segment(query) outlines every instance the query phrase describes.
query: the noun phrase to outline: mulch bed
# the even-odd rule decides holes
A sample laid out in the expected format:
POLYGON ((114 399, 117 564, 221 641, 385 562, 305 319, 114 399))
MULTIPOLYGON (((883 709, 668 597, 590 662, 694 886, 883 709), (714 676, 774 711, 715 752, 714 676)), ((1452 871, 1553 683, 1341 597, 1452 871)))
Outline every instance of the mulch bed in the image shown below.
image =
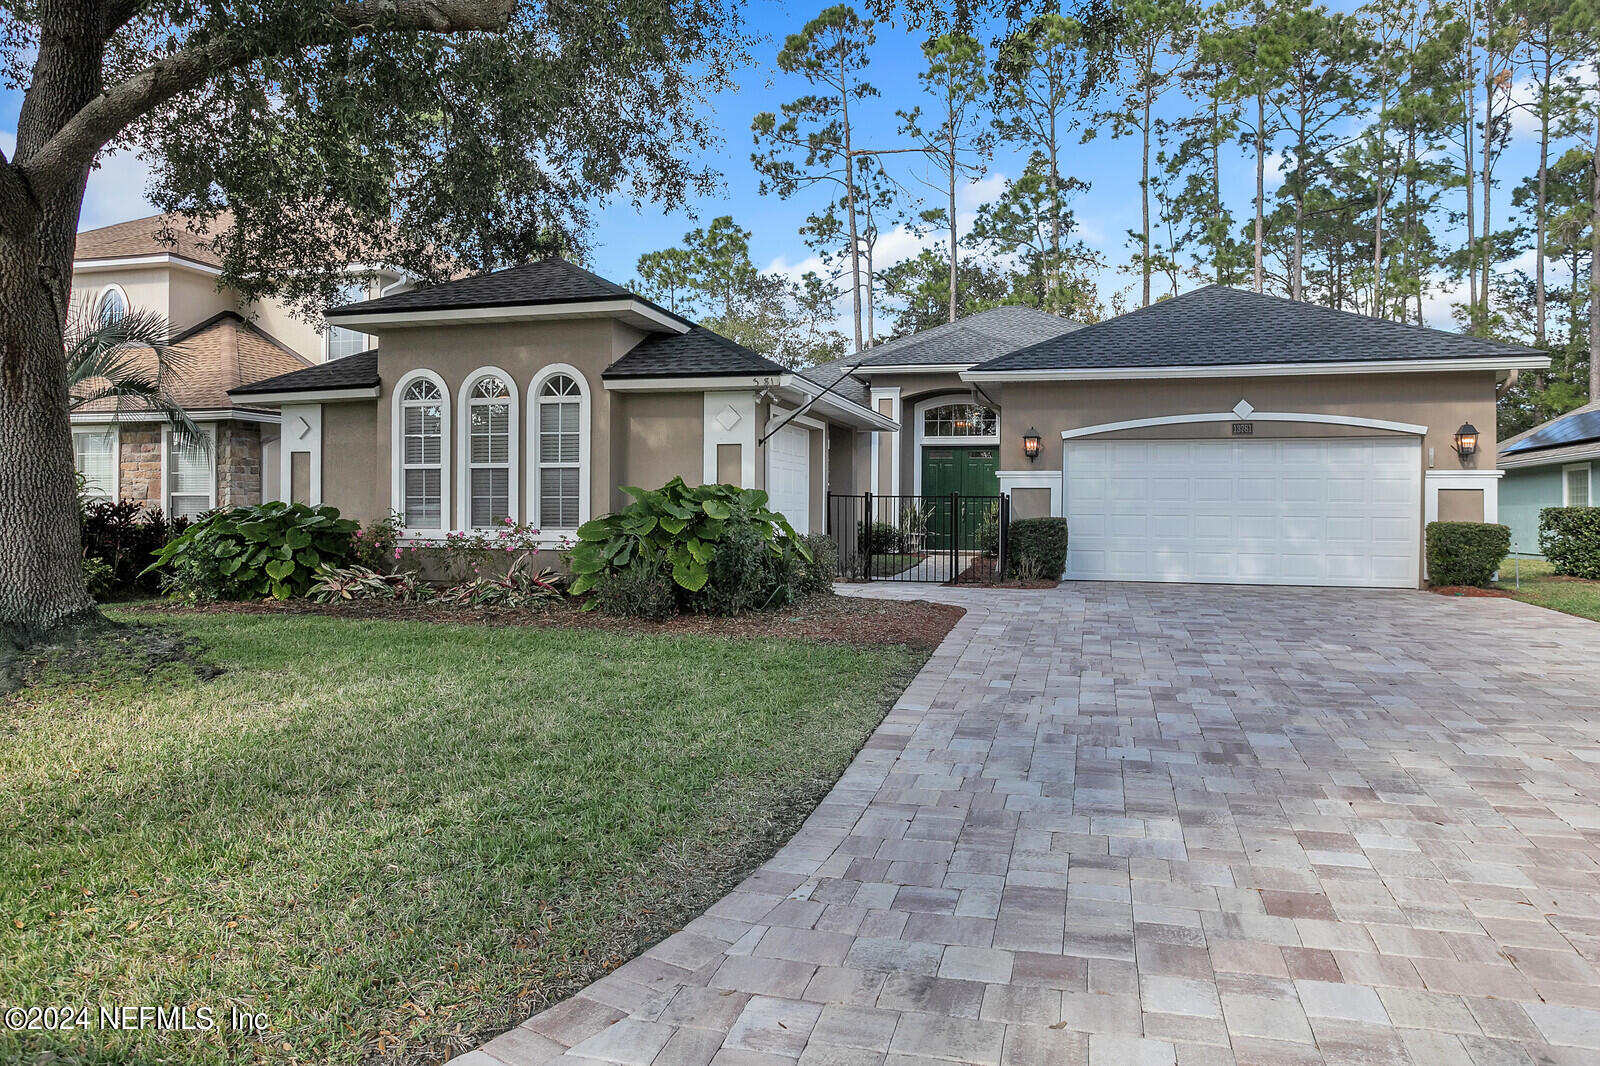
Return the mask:
POLYGON ((315 615, 364 620, 417 621, 443 623, 597 629, 645 635, 708 635, 734 637, 783 637, 852 644, 900 644, 922 650, 934 650, 966 611, 960 607, 923 601, 891 601, 831 595, 811 597, 784 609, 731 616, 683 615, 660 621, 621 618, 582 610, 569 602, 542 609, 469 608, 434 604, 408 605, 379 601, 342 604, 320 604, 304 600, 280 602, 229 602, 186 608, 158 602, 132 605, 120 609, 147 615, 196 613, 225 614, 315 615))
POLYGON ((1503 590, 1470 586, 1429 586, 1429 591, 1442 595, 1475 598, 1511 598, 1509 593, 1503 590))
POLYGON ((995 579, 996 560, 986 557, 980 556, 960 574, 959 582, 949 584, 972 585, 982 585, 986 587, 1002 589, 1050 589, 1058 586, 1059 580, 1039 579, 1024 580, 1014 579, 1000 581, 995 579))

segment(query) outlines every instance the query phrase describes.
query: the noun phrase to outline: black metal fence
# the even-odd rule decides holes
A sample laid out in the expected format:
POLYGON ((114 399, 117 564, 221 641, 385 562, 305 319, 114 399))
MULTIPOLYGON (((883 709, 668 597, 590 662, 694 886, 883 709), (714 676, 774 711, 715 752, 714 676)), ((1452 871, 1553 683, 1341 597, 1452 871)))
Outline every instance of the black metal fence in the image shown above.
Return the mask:
POLYGON ((990 496, 846 495, 829 494, 826 503, 827 532, 838 544, 840 576, 845 580, 956 583, 987 583, 1004 574, 1010 515, 1009 495, 990 496))

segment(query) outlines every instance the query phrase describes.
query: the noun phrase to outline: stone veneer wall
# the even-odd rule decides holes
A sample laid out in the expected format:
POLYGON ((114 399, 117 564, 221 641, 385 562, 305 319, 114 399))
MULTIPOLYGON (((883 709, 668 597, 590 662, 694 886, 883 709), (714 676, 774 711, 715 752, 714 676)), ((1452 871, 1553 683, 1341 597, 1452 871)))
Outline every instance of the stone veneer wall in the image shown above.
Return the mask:
POLYGON ((120 428, 119 480, 118 493, 120 499, 137 501, 152 509, 160 507, 162 498, 161 485, 162 460, 161 455, 161 430, 159 425, 124 423, 120 428))
MULTIPOLYGON (((262 483, 260 426, 253 423, 223 422, 216 425, 216 498, 219 508, 261 503, 262 483)), ((119 481, 118 492, 120 499, 140 502, 150 509, 162 507, 162 431, 159 425, 124 423, 120 430, 119 481)))
POLYGON ((227 422, 216 425, 216 443, 217 505, 224 508, 259 504, 262 500, 262 457, 260 427, 257 423, 227 422))

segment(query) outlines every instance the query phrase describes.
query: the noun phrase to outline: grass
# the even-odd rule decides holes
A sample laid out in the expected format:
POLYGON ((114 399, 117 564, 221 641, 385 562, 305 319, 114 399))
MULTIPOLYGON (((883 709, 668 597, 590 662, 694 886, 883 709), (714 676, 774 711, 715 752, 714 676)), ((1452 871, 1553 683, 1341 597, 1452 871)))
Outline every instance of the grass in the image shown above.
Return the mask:
POLYGON ((1551 564, 1543 559, 1524 558, 1517 562, 1509 557, 1502 563, 1499 574, 1500 580, 1494 587, 1505 591, 1514 598, 1554 610, 1600 622, 1600 582, 1564 577, 1554 574, 1551 564), (1515 577, 1520 567, 1520 590, 1515 577))
POLYGON ((32 1061, 53 1050, 61 1063, 436 1061, 569 992, 694 916, 788 836, 846 765, 925 656, 897 646, 843 646, 791 640, 624 636, 609 632, 208 614, 175 621, 225 673, 207 682, 182 668, 104 670, 92 683, 55 676, 0 701, 0 871, 0 1005, 180 1005, 265 1012, 272 1031, 261 1040, 236 1031, 0 1035, 0 1061, 32 1061))
POLYGON ((923 559, 926 555, 914 553, 874 553, 871 557, 871 568, 873 576, 895 576, 916 565, 923 559))

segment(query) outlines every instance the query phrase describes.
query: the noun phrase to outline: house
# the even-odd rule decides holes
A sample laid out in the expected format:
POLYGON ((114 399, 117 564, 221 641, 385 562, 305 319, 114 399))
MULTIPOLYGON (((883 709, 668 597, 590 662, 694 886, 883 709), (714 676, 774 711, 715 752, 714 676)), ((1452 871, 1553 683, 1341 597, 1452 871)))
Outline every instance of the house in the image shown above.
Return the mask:
MULTIPOLYGON (((172 515, 194 515, 213 507, 251 504, 279 497, 277 409, 233 402, 228 390, 258 379, 277 376, 364 351, 372 339, 354 330, 328 329, 297 317, 281 300, 248 301, 231 287, 218 285, 223 268, 212 231, 198 231, 181 215, 157 215, 78 233, 68 315, 111 319, 136 309, 159 313, 172 329, 171 341, 185 353, 190 367, 171 387, 175 397, 210 440, 204 447, 174 437, 157 413, 102 402, 78 407, 71 415, 77 466, 92 493, 103 497, 138 501, 172 515)), ((355 299, 408 288, 412 280, 398 272, 380 268, 352 269, 346 298, 355 299)))
POLYGON ((1500 520, 1510 527, 1514 554, 1542 556, 1539 541, 1540 511, 1548 507, 1587 507, 1596 499, 1592 467, 1600 456, 1600 401, 1590 403, 1506 440, 1499 451, 1499 465, 1505 473, 1501 488, 1500 520))
POLYGON ((806 371, 791 371, 565 261, 552 259, 329 310, 328 322, 380 337, 376 350, 232 390, 235 402, 280 408, 284 424, 281 478, 294 498, 330 502, 363 519, 401 512, 407 535, 424 538, 513 518, 535 524, 555 543, 588 517, 626 503, 620 485, 657 486, 672 476, 761 487, 800 530, 825 528, 827 494, 917 496, 1010 494, 1013 517, 1064 515, 1071 531, 1068 578, 1412 587, 1421 583, 1423 523, 1432 519, 1495 520, 1498 482, 1493 435, 1496 392, 1516 369, 1547 365, 1533 350, 1213 285, 1088 327, 1020 307, 999 308, 806 371))

